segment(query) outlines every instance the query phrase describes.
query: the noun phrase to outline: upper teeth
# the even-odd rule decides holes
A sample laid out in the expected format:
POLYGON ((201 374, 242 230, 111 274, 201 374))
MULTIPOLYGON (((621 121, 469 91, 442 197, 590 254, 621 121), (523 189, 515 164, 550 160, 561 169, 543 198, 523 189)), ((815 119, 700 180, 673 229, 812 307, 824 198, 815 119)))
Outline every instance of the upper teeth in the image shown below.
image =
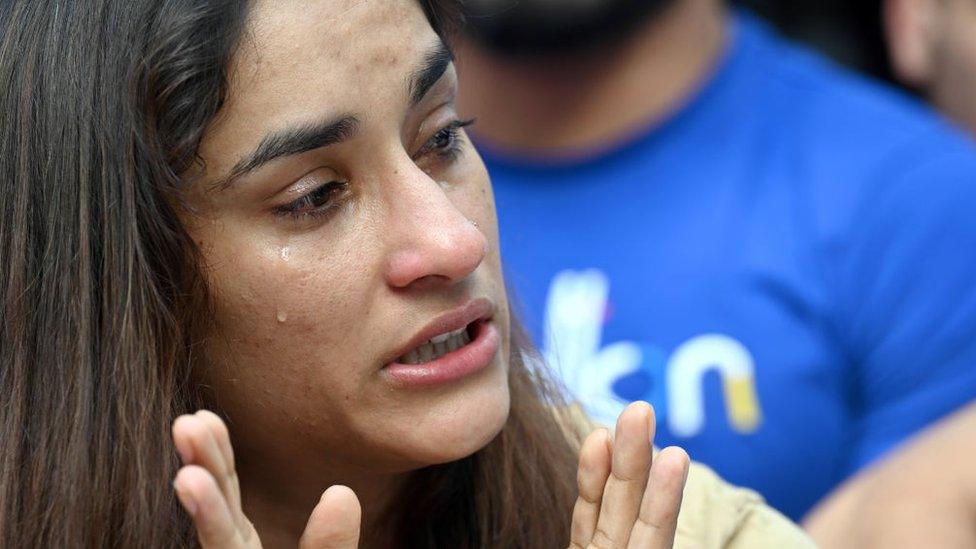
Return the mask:
POLYGON ((454 331, 436 336, 398 359, 398 362, 405 364, 418 364, 428 362, 436 359, 471 342, 466 327, 454 331))

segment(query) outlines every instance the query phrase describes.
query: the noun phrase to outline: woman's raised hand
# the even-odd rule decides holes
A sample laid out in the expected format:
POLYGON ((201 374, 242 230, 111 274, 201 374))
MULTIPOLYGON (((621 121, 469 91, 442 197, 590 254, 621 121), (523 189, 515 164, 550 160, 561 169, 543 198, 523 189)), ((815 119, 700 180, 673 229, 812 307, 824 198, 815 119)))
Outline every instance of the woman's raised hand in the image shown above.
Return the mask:
POLYGON ((656 425, 653 409, 646 403, 640 402, 629 405, 618 419, 613 439, 604 428, 588 435, 581 449, 578 476, 579 496, 574 507, 570 549, 665 549, 673 546, 682 495, 689 468, 689 458, 683 450, 673 447, 667 448, 652 457, 652 447, 656 425))
MULTIPOLYGON (((205 549, 254 549, 262 546, 255 528, 242 511, 239 485, 228 431, 224 423, 216 414, 205 410, 177 418, 172 427, 172 437, 184 465, 175 477, 174 486, 179 500, 193 520, 201 546, 205 549)), ((300 549, 356 549, 358 545, 360 531, 361 509, 355 494, 348 488, 334 485, 324 493, 312 512, 299 545, 300 549)))

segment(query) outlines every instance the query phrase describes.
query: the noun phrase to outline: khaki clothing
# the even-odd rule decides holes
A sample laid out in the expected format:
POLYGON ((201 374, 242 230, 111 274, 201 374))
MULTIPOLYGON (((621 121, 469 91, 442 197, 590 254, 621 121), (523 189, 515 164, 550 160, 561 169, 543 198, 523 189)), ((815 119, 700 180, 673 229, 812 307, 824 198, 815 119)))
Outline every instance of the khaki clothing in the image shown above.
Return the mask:
MULTIPOLYGON (((769 549, 816 548, 814 542, 793 522, 766 504, 761 496, 752 490, 736 487, 726 482, 707 466, 692 461, 679 515, 674 547, 678 549, 716 549, 720 548, 737 549, 769 549)), ((571 422, 585 434, 599 427, 587 418, 576 406, 569 411, 571 422)))
POLYGON ((761 496, 754 491, 729 485, 710 469, 702 464, 692 463, 680 510, 674 547, 682 549, 697 549, 724 548, 735 549, 758 548, 816 548, 812 540, 795 524, 765 503, 761 496))

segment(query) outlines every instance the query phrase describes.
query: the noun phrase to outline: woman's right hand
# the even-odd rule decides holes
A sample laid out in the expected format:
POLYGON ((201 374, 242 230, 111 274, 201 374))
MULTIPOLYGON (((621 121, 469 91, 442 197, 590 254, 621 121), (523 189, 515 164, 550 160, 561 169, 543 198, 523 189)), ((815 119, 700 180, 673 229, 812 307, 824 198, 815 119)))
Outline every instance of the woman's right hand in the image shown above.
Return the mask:
MULTIPOLYGON (((205 549, 253 549, 263 547, 252 522, 244 515, 241 504, 240 490, 228 431, 223 421, 214 413, 204 410, 192 415, 185 415, 176 419, 172 428, 173 439, 183 464, 173 482, 177 497, 194 522, 200 544, 205 549)), ((359 540, 361 515, 360 503, 351 489, 341 486, 334 486, 326 490, 312 512, 299 544, 300 549, 357 549, 359 540)))
POLYGON ((683 491, 689 468, 689 458, 681 448, 669 447, 652 456, 656 424, 652 407, 643 401, 629 405, 618 419, 613 439, 605 429, 599 429, 588 436, 581 449, 578 476, 579 497, 574 507, 570 549, 667 549, 673 546, 683 491))

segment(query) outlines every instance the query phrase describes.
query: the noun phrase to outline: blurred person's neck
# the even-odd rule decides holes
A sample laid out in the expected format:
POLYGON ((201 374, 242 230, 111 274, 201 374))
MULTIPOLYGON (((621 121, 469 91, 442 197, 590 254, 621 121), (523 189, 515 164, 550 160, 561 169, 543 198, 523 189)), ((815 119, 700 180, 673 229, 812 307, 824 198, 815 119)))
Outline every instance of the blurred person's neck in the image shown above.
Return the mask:
POLYGON ((714 0, 677 0, 673 5, 639 28, 624 40, 574 55, 505 58, 469 42, 459 44, 460 113, 479 117, 475 133, 479 140, 491 146, 545 158, 569 157, 606 148, 646 126, 661 120, 682 104, 707 76, 722 53, 725 43, 727 14, 722 3, 714 0))

